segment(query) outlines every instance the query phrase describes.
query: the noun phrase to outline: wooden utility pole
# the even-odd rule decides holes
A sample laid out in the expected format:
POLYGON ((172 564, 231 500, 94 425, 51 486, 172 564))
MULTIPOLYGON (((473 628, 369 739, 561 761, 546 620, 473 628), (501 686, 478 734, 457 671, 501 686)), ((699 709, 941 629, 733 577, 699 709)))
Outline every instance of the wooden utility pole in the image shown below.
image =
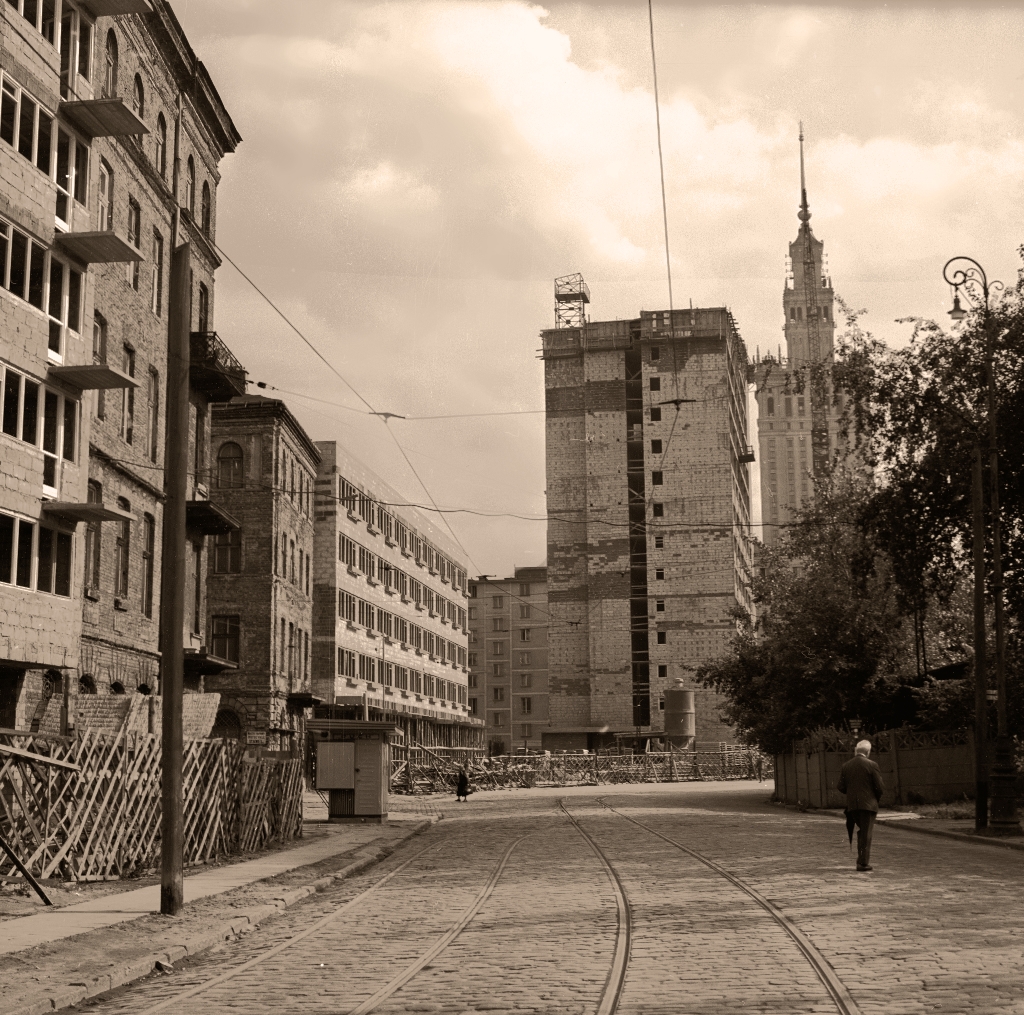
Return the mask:
POLYGON ((184 626, 186 571, 186 507, 188 468, 190 332, 190 243, 172 249, 168 318, 168 342, 165 456, 165 500, 163 514, 160 631, 162 715, 162 737, 161 914, 177 915, 183 907, 183 738, 184 626))

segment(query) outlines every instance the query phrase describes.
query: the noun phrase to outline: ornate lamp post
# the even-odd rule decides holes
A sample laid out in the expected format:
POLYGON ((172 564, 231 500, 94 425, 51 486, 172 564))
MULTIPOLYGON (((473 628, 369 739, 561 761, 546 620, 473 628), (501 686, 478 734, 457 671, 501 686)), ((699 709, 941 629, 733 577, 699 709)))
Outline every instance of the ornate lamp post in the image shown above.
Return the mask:
POLYGON ((981 830, 987 825, 992 834, 1021 834, 1021 829, 1016 812, 1014 786, 1016 774, 1012 742, 1008 734, 1003 593, 995 373, 995 328, 989 296, 1004 289, 1001 281, 989 281, 983 267, 971 257, 959 256, 948 260, 943 269, 944 280, 953 287, 954 303, 949 315, 955 323, 963 320, 967 313, 960 304, 961 292, 972 308, 981 306, 985 343, 991 524, 993 557, 991 587, 994 603, 997 704, 997 728, 996 761, 991 773, 991 813, 987 815, 988 782, 986 778, 987 690, 985 663, 985 558, 983 463, 980 442, 975 446, 973 505, 975 577, 975 669, 977 794, 976 799, 976 829, 981 830))

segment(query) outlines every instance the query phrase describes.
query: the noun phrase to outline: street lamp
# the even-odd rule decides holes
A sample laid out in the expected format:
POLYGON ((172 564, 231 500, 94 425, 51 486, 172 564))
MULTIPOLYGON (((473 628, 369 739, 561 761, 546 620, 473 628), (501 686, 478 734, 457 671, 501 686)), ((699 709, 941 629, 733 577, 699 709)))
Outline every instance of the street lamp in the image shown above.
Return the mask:
POLYGON ((944 280, 953 287, 954 303, 949 315, 955 323, 962 321, 968 312, 960 304, 961 291, 972 309, 980 304, 985 338, 985 362, 989 449, 990 507, 992 530, 992 593, 994 601, 997 709, 996 759, 991 774, 991 815, 986 814, 988 790, 986 777, 987 689, 985 666, 985 605, 984 601, 985 549, 982 452, 979 439, 975 446, 973 477, 973 502, 975 589, 975 678, 977 795, 976 800, 976 830, 988 827, 993 834, 1021 834, 1021 827, 1017 818, 1014 789, 1016 776, 1012 742, 1008 735, 1003 597, 995 373, 995 331, 990 296, 1004 289, 1003 283, 995 280, 990 283, 982 266, 970 257, 958 256, 948 260, 943 269, 944 280))

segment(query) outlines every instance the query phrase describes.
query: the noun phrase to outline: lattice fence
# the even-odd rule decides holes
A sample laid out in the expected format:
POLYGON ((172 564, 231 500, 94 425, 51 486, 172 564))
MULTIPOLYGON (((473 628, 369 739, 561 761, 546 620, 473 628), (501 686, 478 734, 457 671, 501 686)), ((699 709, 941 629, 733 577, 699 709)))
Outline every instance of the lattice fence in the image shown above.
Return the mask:
MULTIPOLYGON (((159 739, 152 735, 122 732, 116 734, 84 733, 78 738, 0 734, 0 833, 36 876, 91 880, 123 876, 153 865, 159 853, 161 754, 159 739), (58 764, 32 760, 26 753, 58 764)), ((220 855, 260 849, 273 839, 283 841, 302 834, 302 773, 300 760, 250 760, 238 744, 216 740, 196 740, 186 742, 183 771, 185 840, 184 862, 191 865, 220 855)), ((14 867, 5 860, 0 875, 14 867)))
MULTIPOLYGON (((732 747, 716 752, 693 752, 681 751, 625 755, 583 754, 511 756, 469 759, 465 762, 471 785, 476 789, 498 789, 516 787, 588 785, 767 778, 773 775, 772 759, 745 747, 732 747)), ((409 757, 393 765, 392 790, 402 792, 454 792, 461 760, 442 756, 432 751, 412 749, 409 757)))

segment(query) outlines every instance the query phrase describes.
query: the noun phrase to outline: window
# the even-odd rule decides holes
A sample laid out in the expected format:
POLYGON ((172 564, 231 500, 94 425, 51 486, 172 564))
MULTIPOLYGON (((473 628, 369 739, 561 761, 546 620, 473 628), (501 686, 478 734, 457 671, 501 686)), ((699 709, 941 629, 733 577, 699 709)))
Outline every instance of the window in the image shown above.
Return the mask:
MULTIPOLYGON (((135 199, 129 198, 128 207, 127 230, 127 237, 128 243, 134 246, 137 250, 141 250, 141 207, 135 199)), ((139 288, 140 260, 126 262, 126 280, 137 292, 139 288)))
POLYGON ((132 106, 133 112, 141 119, 145 117, 144 87, 140 74, 136 74, 134 78, 132 97, 132 106))
POLYGON ((521 642, 530 642, 531 640, 532 633, 531 629, 520 629, 519 633, 521 642))
POLYGON ((657 644, 667 644, 667 632, 663 631, 657 631, 657 644))
POLYGON ((492 642, 492 655, 499 656, 504 655, 505 642, 500 641, 492 642))
MULTIPOLYGON (((115 596, 121 599, 127 598, 129 583, 130 541, 131 523, 129 519, 125 518, 118 525, 118 533, 115 545, 115 596)), ((117 505, 124 512, 130 512, 130 503, 124 498, 118 498, 117 505)))
POLYGON ((773 396, 768 396, 767 401, 766 414, 769 416, 775 416, 775 400, 773 396))
POLYGON ((667 679, 667 672, 668 668, 666 664, 662 664, 658 666, 658 677, 661 679, 667 679))
POLYGON ((2 412, 2 429, 7 435, 43 449, 43 480, 51 495, 57 495, 59 480, 59 458, 72 462, 77 460, 78 403, 45 387, 13 370, 0 367, 2 412))
POLYGON ((193 158, 190 154, 187 161, 185 177, 184 200, 184 207, 188 212, 190 217, 194 218, 195 208, 195 163, 193 158))
POLYGON ((805 400, 804 396, 798 396, 797 401, 797 409, 798 415, 804 415, 805 411, 805 400))
POLYGON ((218 487, 225 489, 239 489, 244 487, 243 462, 243 452, 241 446, 233 442, 227 442, 220 447, 218 454, 218 487))
POLYGON ((660 381, 661 381, 660 377, 651 377, 649 380, 650 387, 650 391, 654 392, 658 392, 661 390, 660 381))
POLYGON ((503 596, 492 596, 492 607, 495 609, 503 609, 503 596))
POLYGON ((143 581, 143 613, 148 618, 153 618, 154 583, 155 577, 154 565, 155 561, 155 518, 147 512, 144 516, 143 581))
POLYGON ((664 536, 655 536, 655 549, 664 549, 664 536))
POLYGON ((652 508, 653 517, 664 517, 664 503, 653 503, 652 508))
MULTIPOLYGON (((121 438, 129 445, 133 443, 134 413, 134 405, 135 391, 134 387, 127 387, 122 394, 121 438)), ((123 369, 128 376, 134 378, 135 374, 136 356, 134 349, 126 344, 123 348, 123 369)))
POLYGON ((493 699, 496 702, 504 702, 505 698, 505 688, 501 687, 495 687, 492 689, 493 699))
POLYGON ((531 593, 531 588, 530 584, 526 583, 519 583, 519 596, 525 598, 530 597, 531 593))
POLYGON ((209 292, 208 287, 200 281, 198 289, 198 325, 197 330, 201 332, 206 332, 210 330, 209 325, 209 292))
POLYGON ((656 612, 665 612, 665 600, 656 600, 656 612))
POLYGON ((653 471, 652 474, 652 485, 663 485, 663 471, 653 471))
POLYGON ((492 631, 499 632, 506 630, 504 618, 496 617, 492 619, 492 631))
POLYGON ((97 229, 101 231, 113 230, 113 173, 106 161, 100 160, 97 184, 97 229))
POLYGON ((158 316, 162 316, 163 302, 163 237, 158 231, 154 230, 152 251, 153 265, 152 294, 152 312, 158 316))
POLYGON ((36 574, 35 589, 67 598, 71 595, 72 534, 54 530, 0 513, 0 582, 33 588, 33 569, 36 574))
POLYGON ((236 574, 241 572, 241 529, 233 529, 226 533, 216 534, 214 542, 214 572, 218 574, 236 574))
POLYGON ((661 411, 661 407, 652 407, 650 410, 650 416, 651 422, 660 422, 662 418, 661 411))
MULTIPOLYGON (((504 712, 498 711, 493 714, 493 725, 497 727, 502 727, 504 724, 504 712)), ((504 748, 502 748, 503 753, 504 748)))
MULTIPOLYGON (((101 523, 94 519, 87 524, 85 535, 85 561, 84 576, 86 589, 98 590, 100 586, 101 523)), ((102 502, 102 486, 97 482, 89 480, 87 498, 89 503, 97 504, 102 502)))
POLYGON ((166 178, 167 148, 167 125, 163 114, 159 113, 157 118, 157 122, 155 138, 155 147, 154 164, 157 171, 161 177, 166 178))
POLYGON ((37 527, 36 578, 36 587, 38 591, 70 598, 71 590, 72 535, 41 526, 37 527))
POLYGON ((793 402, 792 397, 788 396, 784 399, 785 409, 785 413, 786 417, 792 417, 793 413, 793 402))
POLYGON ((211 190, 208 182, 204 180, 201 195, 201 228, 204 235, 209 238, 211 234, 211 217, 212 213, 211 190))
POLYGON ((54 117, 7 75, 3 73, 2 90, 0 97, 0 137, 19 152, 25 158, 47 176, 51 175, 53 144, 54 117))
POLYGON ((519 611, 520 619, 530 619, 531 615, 531 608, 529 604, 520 604, 519 611))
POLYGON ((532 686, 532 674, 528 673, 522 673, 520 676, 520 686, 524 688, 528 688, 532 686))
POLYGON ((149 458, 154 463, 158 462, 159 442, 159 376, 155 368, 150 368, 148 378, 147 430, 149 458))
POLYGON ((102 88, 102 98, 115 98, 117 94, 118 56, 118 46, 116 36, 112 28, 107 35, 105 49, 105 64, 102 88))
POLYGON ((212 654, 217 657, 237 664, 240 660, 240 617, 236 615, 216 615, 211 618, 211 643, 212 654))
POLYGON ((532 697, 520 697, 520 712, 524 715, 528 715, 532 713, 532 697))
POLYGON ((651 346, 650 349, 650 361, 656 361, 660 360, 660 348, 657 346, 651 346))

